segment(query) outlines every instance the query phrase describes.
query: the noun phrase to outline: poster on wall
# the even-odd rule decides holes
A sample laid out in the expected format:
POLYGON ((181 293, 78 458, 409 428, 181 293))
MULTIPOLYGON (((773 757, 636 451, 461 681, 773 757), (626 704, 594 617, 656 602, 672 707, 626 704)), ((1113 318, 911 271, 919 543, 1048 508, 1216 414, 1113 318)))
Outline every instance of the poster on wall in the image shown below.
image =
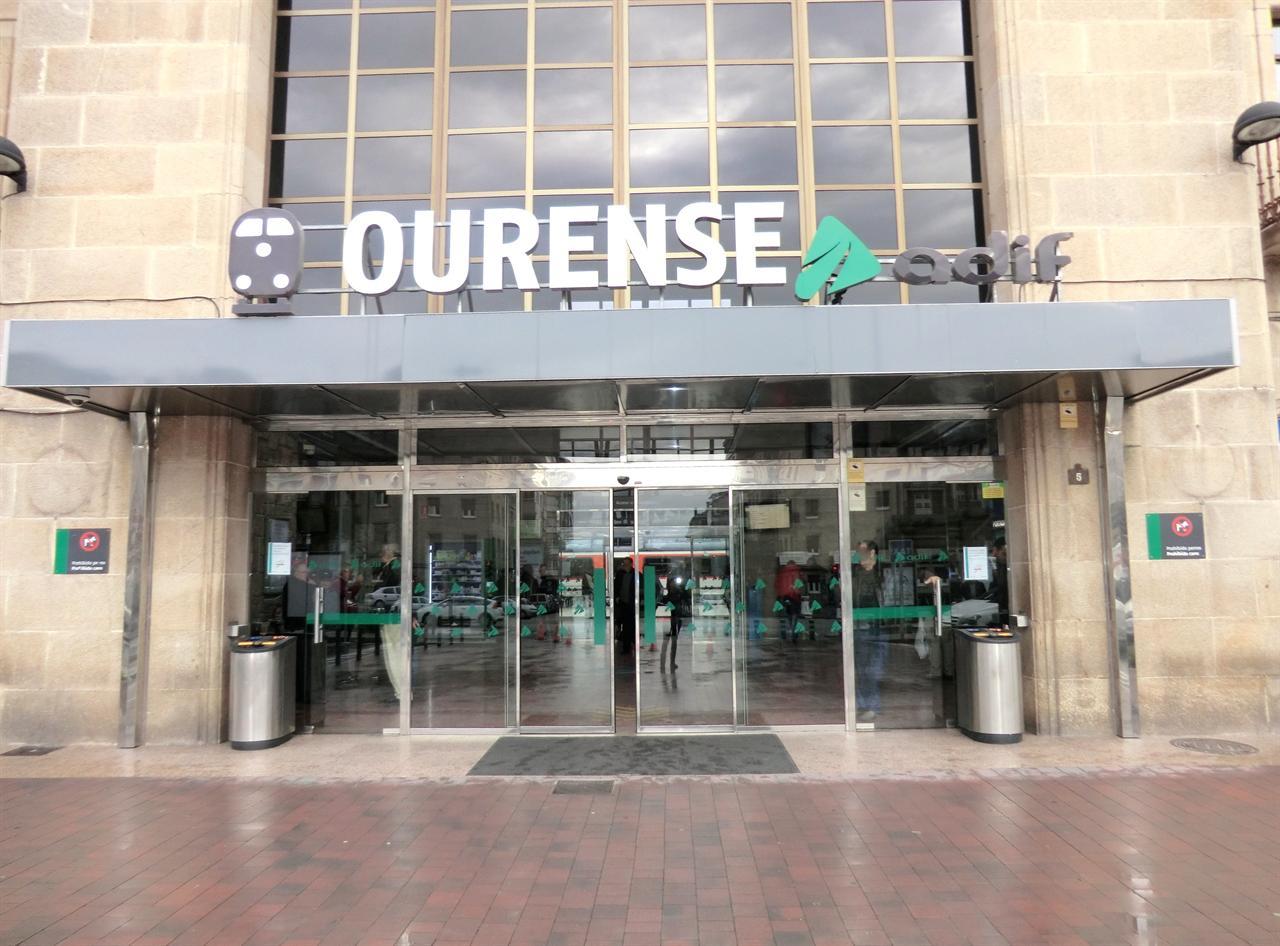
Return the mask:
POLYGON ((1165 559, 1202 559, 1206 558, 1203 513, 1153 513, 1146 516, 1149 558, 1154 560, 1165 559))
POLYGON ((964 546, 963 551, 963 559, 964 581, 971 581, 988 582, 990 578, 990 572, 987 546, 964 546))
POLYGON ((268 542, 267 575, 272 576, 286 576, 290 574, 290 565, 292 553, 292 544, 288 542, 268 542))

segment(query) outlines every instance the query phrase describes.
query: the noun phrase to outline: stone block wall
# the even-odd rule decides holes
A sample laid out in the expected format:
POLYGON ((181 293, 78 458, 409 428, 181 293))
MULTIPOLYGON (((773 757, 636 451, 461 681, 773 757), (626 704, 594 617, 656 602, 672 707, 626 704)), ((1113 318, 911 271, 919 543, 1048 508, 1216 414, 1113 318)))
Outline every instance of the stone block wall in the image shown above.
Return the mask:
MULTIPOLYGON (((1280 456, 1276 428, 1277 378, 1274 327, 1268 321, 1253 167, 1231 161, 1231 124, 1247 105, 1274 96, 1268 4, 1249 0, 1041 0, 1035 3, 974 3, 990 224, 1017 232, 1073 231, 1062 297, 1073 300, 1223 297, 1235 300, 1241 367, 1131 407, 1126 430, 1127 489, 1140 708, 1145 732, 1202 732, 1280 728, 1280 456), (1201 563, 1147 560, 1145 513, 1203 511, 1208 535, 1208 559, 1201 563)), ((1041 732, 1112 732, 1097 482, 1101 474, 1097 414, 1082 391, 1079 430, 1060 429, 1055 405, 1011 411, 1001 425, 1009 450, 1014 555, 1013 592, 1035 625, 1027 649, 1027 716, 1041 732), (1066 487, 1066 470, 1077 461, 1094 471, 1094 487, 1066 487)), ((1018 298, 1044 298, 1043 287, 1026 287, 1018 298)))
MULTIPOLYGON (((230 297, 225 271, 227 233, 237 214, 262 202, 265 187, 273 4, 251 0, 0 0, 0 132, 21 145, 29 164, 30 190, 0 202, 0 318, 172 318, 229 315, 230 297)), ((129 473, 129 429, 121 420, 0 389, 0 741, 57 744, 69 741, 116 741, 129 473), (108 576, 52 576, 55 529, 88 525, 112 527, 112 559, 108 576)), ((217 741, 220 733, 224 624, 245 619, 249 433, 238 420, 160 417, 155 462, 156 513, 148 707, 143 739, 170 742, 217 741)))

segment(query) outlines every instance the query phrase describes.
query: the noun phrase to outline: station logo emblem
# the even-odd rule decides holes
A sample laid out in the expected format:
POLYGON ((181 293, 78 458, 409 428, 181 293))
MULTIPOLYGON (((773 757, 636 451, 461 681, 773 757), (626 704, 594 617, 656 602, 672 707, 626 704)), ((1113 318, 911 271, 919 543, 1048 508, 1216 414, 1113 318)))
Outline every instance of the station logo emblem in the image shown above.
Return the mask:
POLYGON ((797 299, 805 301, 811 299, 831 280, 828 292, 833 295, 872 279, 881 273, 881 264, 856 234, 835 217, 827 216, 821 220, 802 261, 802 268, 795 281, 794 292, 797 299))

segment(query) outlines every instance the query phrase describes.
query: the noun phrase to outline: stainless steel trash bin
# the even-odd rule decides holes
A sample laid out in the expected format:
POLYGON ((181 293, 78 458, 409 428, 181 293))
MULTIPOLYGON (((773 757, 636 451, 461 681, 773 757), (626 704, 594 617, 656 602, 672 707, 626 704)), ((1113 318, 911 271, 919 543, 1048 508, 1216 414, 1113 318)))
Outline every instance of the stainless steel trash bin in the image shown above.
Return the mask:
POLYGON ((295 683, 296 645, 293 637, 284 635, 236 639, 229 641, 230 677, 230 744, 233 749, 248 750, 269 748, 287 741, 295 731, 295 683))
POLYGON ((955 628, 955 664, 957 687, 957 715, 959 728, 973 740, 990 743, 1016 743, 1022 740, 1023 724, 1019 635, 1014 631, 995 628, 955 628))

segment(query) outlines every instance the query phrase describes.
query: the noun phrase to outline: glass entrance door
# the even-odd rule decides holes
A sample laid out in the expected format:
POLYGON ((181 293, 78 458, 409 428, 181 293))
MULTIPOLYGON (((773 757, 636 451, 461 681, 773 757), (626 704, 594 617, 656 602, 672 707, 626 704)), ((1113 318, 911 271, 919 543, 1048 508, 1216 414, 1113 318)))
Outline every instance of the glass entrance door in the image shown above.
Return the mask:
POLYGON ((403 683, 403 662, 409 634, 400 621, 401 497, 370 491, 327 491, 260 496, 254 519, 254 563, 251 592, 254 633, 289 633, 296 641, 298 723, 302 730, 320 733, 376 733, 399 725, 399 696, 403 683))
POLYGON ((613 650, 610 623, 610 492, 606 490, 526 491, 520 497, 519 640, 520 691, 519 725, 523 729, 563 729, 609 731, 613 729, 613 650))
POLYGON ((636 489, 635 498, 636 561, 638 588, 637 720, 639 729, 695 726, 731 728, 734 721, 729 506, 728 489, 636 489))
POLYGON ((851 558, 847 575, 842 577, 852 598, 856 717, 859 728, 925 728, 946 726, 955 720, 954 628, 1008 622, 1008 588, 1003 525, 1003 498, 983 496, 983 483, 915 482, 867 483, 865 509, 850 510, 851 558))
POLYGON ((520 603, 516 566, 517 495, 513 492, 420 494, 414 497, 413 542, 414 627, 410 673, 411 698, 410 719, 412 728, 439 729, 512 728, 515 724, 516 682, 516 633, 520 603))
POLYGON ((734 581, 734 609, 737 620, 737 721, 740 726, 813 725, 845 725, 844 632, 841 622, 838 490, 829 488, 743 489, 733 491, 734 581))

